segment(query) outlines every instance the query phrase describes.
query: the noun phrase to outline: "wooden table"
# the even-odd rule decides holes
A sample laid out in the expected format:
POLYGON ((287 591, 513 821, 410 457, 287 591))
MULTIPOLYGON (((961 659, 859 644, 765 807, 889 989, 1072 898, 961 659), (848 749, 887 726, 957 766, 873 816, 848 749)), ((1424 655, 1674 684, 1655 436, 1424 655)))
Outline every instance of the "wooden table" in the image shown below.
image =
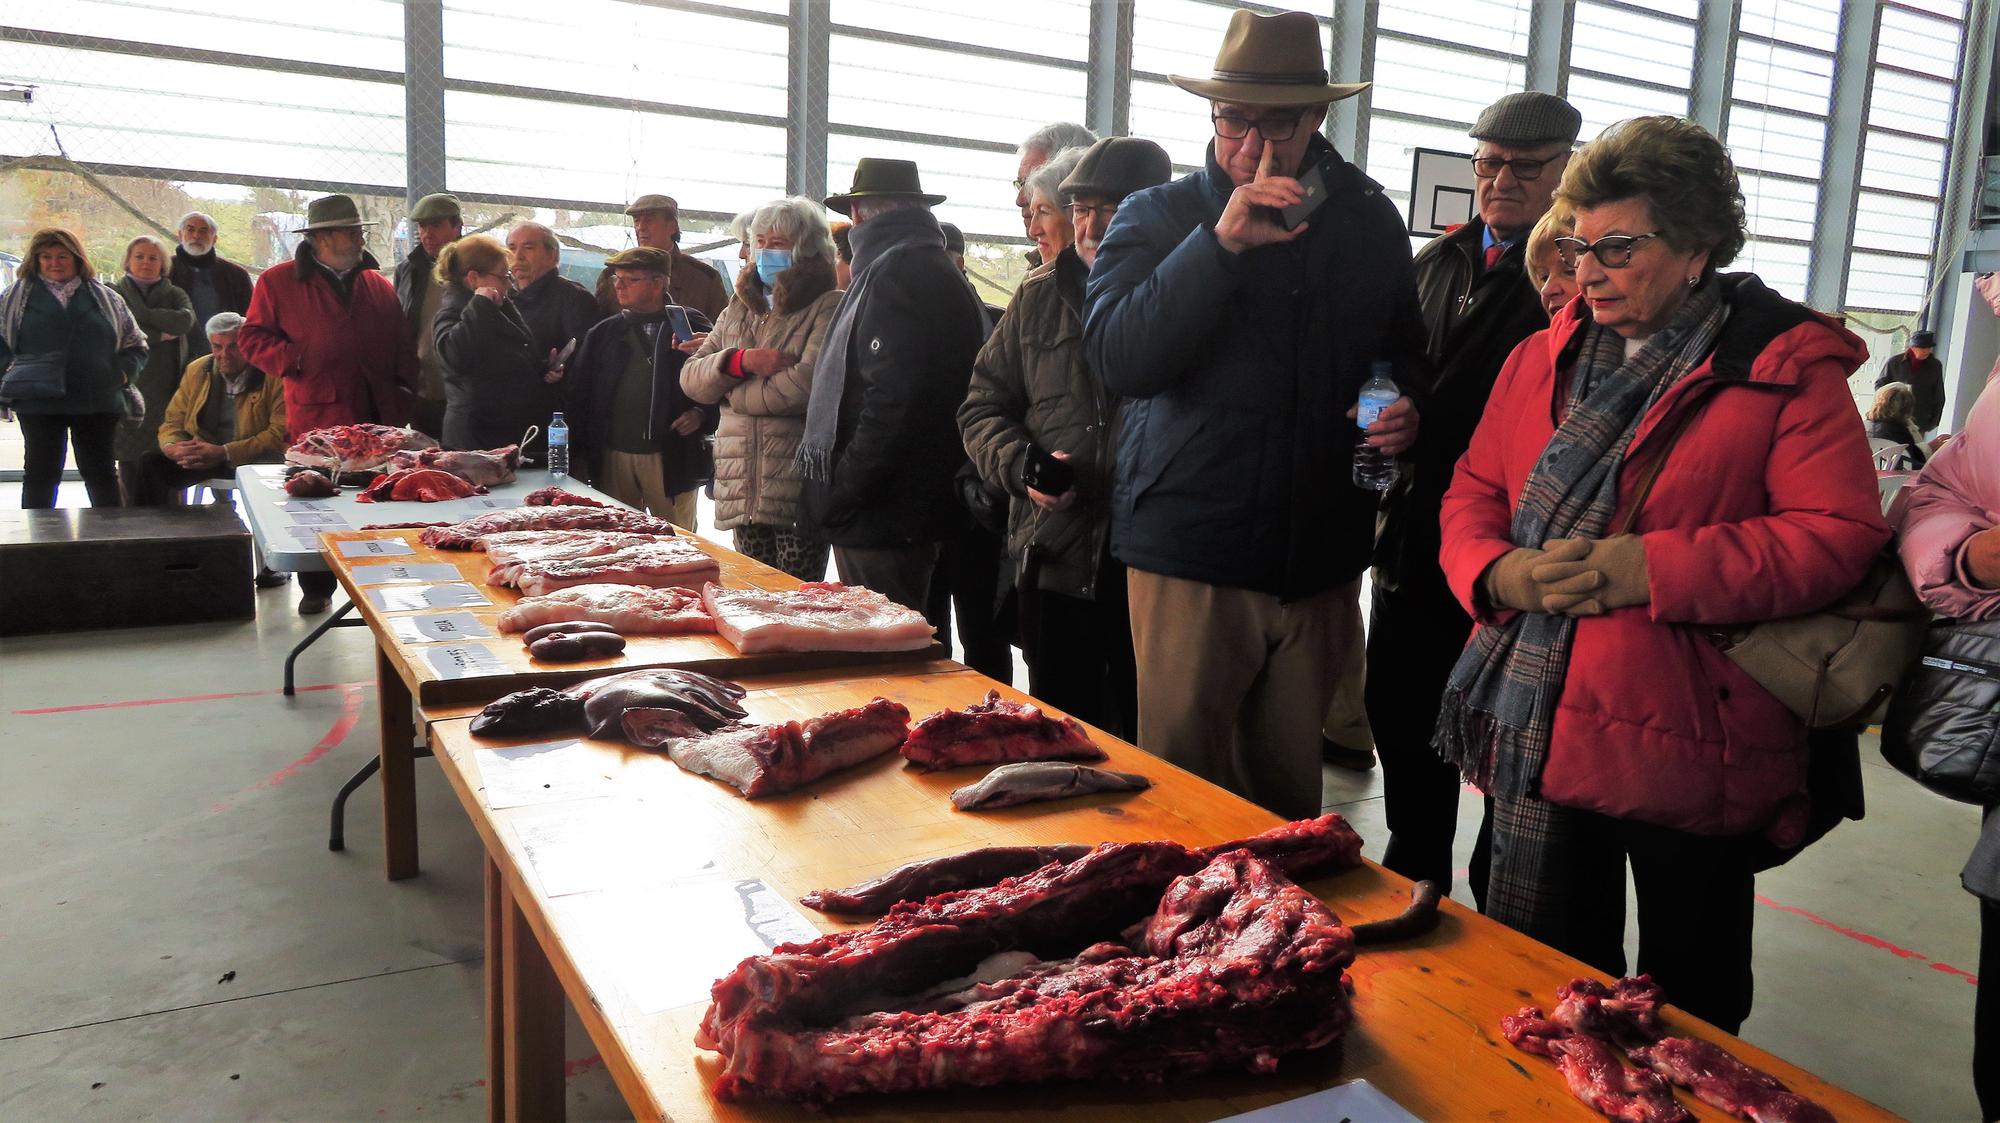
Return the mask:
MULTIPOLYGON (((384 805, 385 861, 392 881, 418 874, 413 747, 421 725, 460 706, 485 703, 513 691, 537 686, 558 687, 621 670, 671 666, 730 677, 803 668, 871 666, 944 656, 946 650, 935 644, 925 651, 890 654, 839 652, 742 654, 716 633, 629 637, 626 651, 611 659, 552 664, 532 659, 517 634, 501 633, 497 617, 521 598, 516 590, 485 585, 491 566, 484 551, 434 550, 421 544, 418 530, 332 530, 319 537, 324 557, 375 639, 380 727, 380 773, 384 805), (485 602, 460 608, 386 607, 376 597, 409 595, 443 585, 467 586, 485 602), (457 633, 471 638, 438 640, 404 633, 417 619, 449 614, 472 627, 457 633), (380 580, 391 566, 448 567, 438 580, 380 580), (363 547, 404 551, 391 554, 352 553, 363 547)), ((690 537, 721 565, 720 584, 733 588, 791 589, 799 580, 707 539, 690 537)), ((386 506, 384 520, 418 517, 404 510, 415 504, 386 506)))
MULTIPOLYGON (((1447 900, 1440 929, 1411 943, 1364 951, 1353 968, 1355 1021, 1341 1049, 1293 1059, 1275 1076, 1212 1075, 1157 1087, 1065 1084, 843 1100, 822 1113, 775 1101, 717 1103, 708 1092, 721 1063, 691 1043, 712 981, 759 947, 742 926, 745 902, 792 901, 811 888, 845 885, 910 860, 989 845, 1169 838, 1193 846, 1256 833, 1279 822, 1273 815, 1096 730, 1114 768, 1151 776, 1152 790, 966 815, 952 810, 945 793, 981 775, 980 768, 920 774, 892 755, 786 796, 755 802, 633 747, 592 741, 517 760, 498 751, 547 738, 501 741, 472 738, 463 719, 436 726, 437 757, 487 849, 487 1036, 492 1119, 559 1119, 562 1114, 562 998, 573 1004, 633 1112, 641 1119, 802 1120, 828 1116, 885 1120, 937 1115, 1009 1123, 1020 1119, 1192 1121, 1217 1119, 1361 1076, 1425 1119, 1599 1119, 1570 1096, 1551 1063, 1515 1050, 1498 1035, 1498 1018, 1526 1003, 1551 1005, 1555 987, 1590 969, 1447 900)), ((882 695, 904 702, 914 715, 975 702, 999 684, 951 663, 837 678, 806 672, 742 680, 753 719, 803 718, 882 695)), ((1710 1038, 1822 1103, 1846 1123, 1890 1117, 1877 1107, 1673 1009, 1666 1018, 1673 1031, 1710 1038)), ((1372 864, 1309 883, 1349 923, 1385 918, 1404 907, 1410 883, 1372 864)), ((789 922, 834 931, 841 923, 794 905, 789 922)), ((1729 1118, 1695 1103, 1701 1119, 1729 1118)))

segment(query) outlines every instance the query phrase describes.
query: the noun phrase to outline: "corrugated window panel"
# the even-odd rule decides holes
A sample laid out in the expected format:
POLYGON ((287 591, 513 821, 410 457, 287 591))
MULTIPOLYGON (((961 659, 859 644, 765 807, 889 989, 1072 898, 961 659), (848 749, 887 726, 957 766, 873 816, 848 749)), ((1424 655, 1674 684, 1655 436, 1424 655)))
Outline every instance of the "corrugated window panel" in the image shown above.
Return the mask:
MULTIPOLYGON (((33 30, 112 38, 181 47, 241 52, 299 61, 397 71, 403 70, 403 5, 395 0, 345 0, 337 5, 301 0, 183 0, 179 2, 132 3, 127 0, 9 0, 1 7, 6 25, 33 30)), ((102 65, 118 65, 102 54, 102 65)))
POLYGON ((1521 61, 1499 59, 1382 36, 1377 39, 1372 102, 1374 110, 1431 117, 1470 125, 1486 106, 1504 95, 1525 88, 1525 66, 1521 61))
POLYGON ((671 194, 686 209, 735 213, 780 194, 785 175, 785 137, 782 129, 520 98, 447 91, 447 180, 454 189, 517 196, 615 203, 651 192, 671 194))
POLYGON ((1742 174, 1741 181, 1749 230, 1757 236, 1811 239, 1818 206, 1819 189, 1813 184, 1742 174))
POLYGON ((1385 194, 1394 201, 1405 222, 1409 221, 1409 194, 1415 149, 1420 147, 1470 156, 1476 143, 1461 128, 1447 128, 1379 115, 1371 119, 1367 160, 1368 175, 1383 186, 1385 194))
POLYGON ((447 77, 596 95, 715 108, 778 117, 786 114, 787 32, 784 27, 722 16, 608 0, 564 0, 563 21, 593 29, 590 35, 552 34, 550 11, 540 0, 446 0, 444 65, 447 77))
POLYGON ((1941 138, 1949 136, 1954 87, 1948 83, 1895 72, 1877 70, 1873 73, 1868 123, 1873 126, 1896 129, 1941 138))
POLYGON ((1726 132, 1726 142, 1739 169, 1818 178, 1824 154, 1825 122, 1777 114, 1739 105, 1732 107, 1726 132))
MULTIPOLYGON (((1213 71, 1215 59, 1231 16, 1231 7, 1191 0, 1145 0, 1133 8, 1133 66, 1136 70, 1207 78, 1213 71)), ((1324 46, 1326 36, 1323 22, 1321 40, 1324 46)))
POLYGON ((1937 203, 1931 201, 1865 191, 1858 192, 1857 211, 1851 240, 1854 247, 1928 255, 1933 249, 1932 239, 1937 219, 1937 203))
MULTIPOLYGON (((1624 8, 1613 8, 1584 1, 1576 5, 1569 65, 1613 75, 1686 89, 1690 85, 1696 28, 1686 23, 1643 15, 1624 8)), ((1680 113, 1685 113, 1686 97, 1682 95, 1680 113)), ((1570 97, 1574 103, 1575 83, 1570 86, 1570 97)))
POLYGON ((1587 142, 1613 124, 1634 117, 1664 114, 1683 118, 1689 109, 1686 93, 1669 93, 1644 87, 1629 86, 1583 74, 1572 73, 1565 97, 1582 114, 1583 122, 1580 139, 1587 142))
POLYGON ((1851 256, 1845 300, 1845 305, 1850 308, 1913 312, 1922 308, 1929 282, 1930 267, 1929 260, 1889 256, 1856 250, 1851 256))
POLYGON ((404 182, 404 97, 400 85, 242 69, 238 67, 136 57, 113 58, 101 53, 15 42, 6 48, 8 78, 38 86, 34 103, 0 102, 0 151, 16 154, 54 154, 50 125, 56 126, 68 155, 77 161, 397 186, 404 182))
POLYGON ((1966 7, 1963 0, 1897 0, 1904 6, 1923 10, 1961 22, 1965 19, 1966 7))
POLYGON ((1376 24, 1380 31, 1397 32, 1460 43, 1518 56, 1526 55, 1530 20, 1529 3, 1524 0, 1454 0, 1446 8, 1431 0, 1380 0, 1376 24))
MULTIPOLYGON (((1841 0, 1741 0, 1738 22, 1739 31, 1832 54, 1836 50, 1841 16, 1841 0)), ((1739 41, 1739 49, 1750 46, 1739 41)))
POLYGON ((1876 59, 1880 63, 1897 66, 1949 80, 1956 76, 1962 27, 1956 22, 1917 14, 1890 7, 1882 9, 1876 59))
POLYGON ((1083 120, 1086 76, 1082 71, 878 42, 836 34, 830 44, 831 68, 829 118, 833 126, 856 125, 1015 144, 1044 123, 1083 120))
POLYGON ((1935 196, 1940 192, 1948 145, 1942 140, 1931 141, 1871 130, 1865 134, 1861 183, 1862 187, 1935 196))
POLYGON ((1129 120, 1132 135, 1143 137, 1161 145, 1177 165, 1198 166, 1204 162, 1208 144, 1213 138, 1209 102, 1170 84, 1135 79, 1131 86, 1129 120))
POLYGON ((1792 300, 1803 302, 1809 273, 1809 249, 1804 246, 1752 239, 1745 246, 1734 262, 1726 267, 1730 271, 1746 271, 1755 273, 1773 290, 1792 300))
POLYGON ((851 183, 854 166, 861 157, 909 159, 918 163, 925 191, 948 197, 935 211, 940 220, 955 223, 971 238, 1019 238, 1023 234, 1020 213, 1014 204, 1015 193, 1011 183, 1018 163, 1013 153, 994 153, 934 145, 885 141, 834 134, 828 137, 829 163, 827 182, 837 191, 851 183))
POLYGON ((1813 53, 1774 46, 1753 40, 1739 40, 1731 93, 1735 99, 1822 116, 1828 114, 1832 89, 1833 59, 1813 53))
POLYGON ((1009 0, 1005 3, 940 4, 923 0, 832 0, 831 21, 836 24, 922 36, 951 42, 973 44, 1080 62, 1088 58, 1089 6, 1087 0, 1009 0))

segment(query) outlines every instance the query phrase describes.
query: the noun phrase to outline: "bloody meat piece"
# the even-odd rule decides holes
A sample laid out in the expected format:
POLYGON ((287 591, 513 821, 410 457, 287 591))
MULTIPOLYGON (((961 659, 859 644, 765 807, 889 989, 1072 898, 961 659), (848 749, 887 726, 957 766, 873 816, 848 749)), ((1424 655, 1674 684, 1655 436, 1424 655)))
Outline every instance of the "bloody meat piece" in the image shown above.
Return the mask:
POLYGON ((1641 1069, 1627 1069, 1608 1044, 1594 1037, 1575 1033, 1545 1016, 1538 1007, 1522 1007, 1516 1014, 1501 1018, 1502 1036, 1525 1052, 1554 1059, 1570 1091, 1580 1102, 1612 1118, 1637 1123, 1691 1123, 1694 1117, 1673 1096, 1671 1088, 1657 1074, 1641 1069))
POLYGON ((370 423, 360 423, 351 425, 329 426, 309 431, 298 437, 288 449, 285 458, 287 463, 331 470, 337 473, 366 470, 381 466, 402 450, 436 447, 437 441, 416 430, 370 423))
POLYGON ((1579 977, 1557 988, 1558 1003, 1551 1013, 1551 1020, 1572 1032, 1597 1037, 1627 1048, 1652 1042, 1663 1034, 1657 1010, 1664 1000, 1663 992, 1648 975, 1618 979, 1611 988, 1594 979, 1579 977))
POLYGON ((1162 869, 1177 866, 1188 852, 1170 842, 1105 844, 1076 862, 897 909, 868 928, 827 936, 746 960, 716 985, 696 1043, 725 1057, 714 1092, 722 1100, 771 1095, 822 1103, 849 1094, 1086 1078, 1155 1081, 1224 1067, 1270 1072, 1284 1054, 1321 1047, 1340 1037, 1351 1020, 1343 973, 1354 957, 1351 935, 1330 910, 1269 863, 1238 849, 1161 886, 1162 869), (1065 964, 978 986, 979 999, 952 1010, 843 1015, 853 999, 870 994, 920 993, 928 983, 969 973, 997 950, 1020 950, 1065 964), (1151 913, 1126 956, 1104 948, 1104 937, 1151 913))
POLYGON ((524 505, 532 507, 539 506, 572 505, 605 508, 611 506, 598 500, 573 493, 556 486, 547 486, 530 492, 523 500, 524 505))
POLYGON ((960 710, 937 711, 916 723, 902 749, 903 757, 927 771, 973 764, 989 764, 1061 759, 1102 760, 1107 754, 1092 742, 1082 725, 1072 718, 1053 718, 1034 705, 1003 699, 995 689, 983 701, 960 710))
POLYGON ((671 536, 674 532, 670 523, 630 509, 561 505, 508 508, 490 511, 456 523, 432 525, 419 537, 424 545, 436 549, 482 550, 484 535, 513 531, 542 530, 608 530, 671 536))
POLYGON ((729 783, 750 799, 785 793, 894 750, 907 733, 909 713, 905 706, 879 697, 860 707, 829 713, 803 723, 729 726, 707 736, 674 736, 647 712, 627 710, 624 721, 628 740, 651 748, 664 744, 672 761, 681 768, 729 783))
POLYGON ((407 449, 395 454, 388 463, 392 469, 437 468, 484 488, 503 485, 514 480, 521 461, 521 448, 516 444, 492 450, 449 450, 441 448, 407 449))
POLYGON ((395 501, 435 502, 467 497, 487 490, 446 471, 428 468, 413 468, 394 471, 380 476, 356 496, 356 502, 367 503, 395 501))
POLYGON ((1834 1123, 1834 1116, 1818 1103, 1791 1092, 1780 1080, 1746 1064, 1711 1042, 1683 1037, 1668 1037, 1653 1045, 1630 1049, 1632 1059, 1674 1084, 1687 1089, 1704 1102, 1754 1123, 1834 1123))
POLYGON ((337 496, 338 490, 330 477, 323 472, 311 469, 299 469, 289 476, 283 486, 288 495, 299 498, 327 498, 337 496))

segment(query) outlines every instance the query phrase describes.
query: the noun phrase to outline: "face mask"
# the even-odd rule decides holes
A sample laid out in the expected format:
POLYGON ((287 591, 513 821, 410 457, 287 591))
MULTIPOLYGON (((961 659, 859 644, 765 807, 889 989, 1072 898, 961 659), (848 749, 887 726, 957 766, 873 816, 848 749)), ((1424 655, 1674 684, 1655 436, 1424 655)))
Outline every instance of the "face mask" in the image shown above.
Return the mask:
POLYGON ((766 287, 773 286, 780 275, 792 266, 794 258, 790 250, 768 249, 758 249, 756 259, 758 276, 766 287))

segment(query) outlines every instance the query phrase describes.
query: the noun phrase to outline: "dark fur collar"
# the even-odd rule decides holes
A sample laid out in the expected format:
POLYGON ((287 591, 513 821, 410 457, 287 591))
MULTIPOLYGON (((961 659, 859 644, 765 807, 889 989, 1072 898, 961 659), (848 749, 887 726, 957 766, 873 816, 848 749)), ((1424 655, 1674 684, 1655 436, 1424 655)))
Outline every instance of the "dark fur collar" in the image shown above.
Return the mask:
POLYGON ((754 262, 743 267, 736 281, 736 293, 751 308, 761 314, 774 308, 779 314, 788 314, 806 308, 821 296, 835 287, 835 276, 831 263, 818 260, 799 261, 782 274, 771 292, 768 306, 762 284, 757 277, 754 262))

